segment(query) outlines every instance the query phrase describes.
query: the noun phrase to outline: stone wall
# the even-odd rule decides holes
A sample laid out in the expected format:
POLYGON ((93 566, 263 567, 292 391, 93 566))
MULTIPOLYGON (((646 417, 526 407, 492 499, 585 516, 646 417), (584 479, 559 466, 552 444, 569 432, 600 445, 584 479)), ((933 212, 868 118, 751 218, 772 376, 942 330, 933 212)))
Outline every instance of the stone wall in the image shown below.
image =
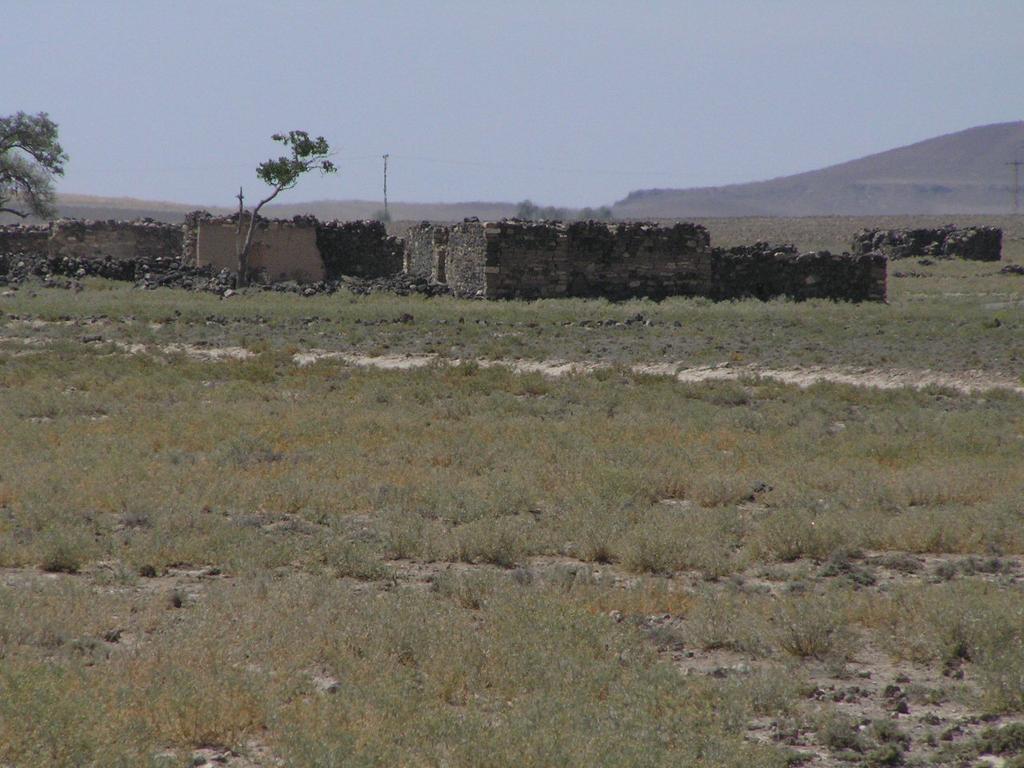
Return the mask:
POLYGON ((447 274, 447 283, 455 296, 484 296, 492 298, 485 280, 487 262, 500 257, 487 253, 493 246, 485 235, 484 225, 478 221, 467 221, 449 227, 445 244, 445 270, 447 274))
POLYGON ((436 225, 425 221, 408 229, 405 234, 404 257, 403 268, 406 273, 438 282, 447 282, 447 250, 449 227, 442 225, 436 225))
POLYGON ((715 250, 711 258, 712 267, 709 296, 717 300, 756 298, 763 300, 784 296, 797 300, 822 299, 853 301, 884 301, 886 297, 887 277, 887 259, 882 253, 854 254, 833 254, 827 251, 798 254, 793 246, 773 247, 758 243, 757 246, 715 250))
POLYGON ((692 296, 704 294, 710 277, 710 240, 707 232, 702 226, 686 223, 662 226, 645 223, 612 224, 596 221, 570 223, 566 228, 568 258, 568 296, 600 296, 616 299, 645 296, 657 299, 673 295, 692 296))
POLYGON ((214 218, 212 214, 204 210, 196 210, 186 214, 183 229, 182 263, 189 266, 196 266, 197 261, 198 227, 200 221, 209 220, 214 218))
MULTIPOLYGON (((258 218, 249 255, 249 269, 258 279, 273 282, 292 280, 299 282, 314 282, 325 280, 324 265, 317 246, 317 228, 315 218, 297 217, 292 220, 269 220, 258 218)), ((195 248, 195 264, 199 267, 209 266, 215 270, 226 269, 233 272, 237 270, 236 238, 237 216, 225 217, 197 217, 195 248)), ((243 237, 248 225, 248 216, 243 222, 243 237)))
POLYGON ((384 225, 381 221, 316 222, 316 242, 328 279, 335 279, 343 275, 370 278, 384 277, 402 272, 404 258, 402 240, 388 236, 384 225))
POLYGON ((469 220, 451 227, 423 226, 407 237, 407 264, 421 275, 438 263, 438 251, 442 251, 448 284, 455 295, 500 299, 522 298, 601 297, 620 299, 632 297, 705 296, 719 300, 752 297, 766 299, 785 295, 797 300, 818 298, 858 301, 886 299, 886 257, 881 254, 832 254, 826 251, 798 254, 793 246, 772 247, 766 244, 730 249, 712 249, 705 228, 690 223, 662 226, 646 223, 611 224, 591 221, 574 223, 509 221, 485 223, 469 220))
POLYGON ((48 248, 47 243, 50 236, 50 227, 46 225, 40 226, 27 226, 16 224, 10 225, 0 225, 0 254, 7 253, 35 253, 46 252, 48 248))
POLYGON ((148 220, 127 222, 75 220, 57 220, 45 226, 22 226, 14 225, 0 227, 0 252, 46 252, 50 257, 77 260, 150 261, 158 259, 181 258, 183 232, 181 226, 148 220))
POLYGON ((864 229, 857 232, 852 239, 852 252, 863 254, 878 251, 893 259, 914 257, 955 258, 988 261, 997 261, 1001 259, 1002 239, 1002 229, 987 226, 958 228, 952 225, 935 229, 864 229))
POLYGON ((181 258, 183 232, 181 226, 152 221, 136 221, 130 222, 104 221, 60 220, 52 223, 48 249, 51 256, 79 259, 110 259, 115 261, 148 260, 172 257, 181 258))
MULTIPOLYGON (((494 298, 606 297, 616 299, 640 296, 659 298, 671 295, 702 295, 710 278, 709 239, 705 228, 690 224, 662 226, 641 223, 615 224, 594 221, 567 223, 511 221, 485 223, 466 221, 447 230, 447 239, 435 228, 430 234, 434 251, 432 263, 443 263, 449 285, 457 295, 478 295, 494 298), (438 258, 437 250, 443 250, 443 259, 438 258)), ((425 269, 427 232, 414 238, 410 263, 425 269)))

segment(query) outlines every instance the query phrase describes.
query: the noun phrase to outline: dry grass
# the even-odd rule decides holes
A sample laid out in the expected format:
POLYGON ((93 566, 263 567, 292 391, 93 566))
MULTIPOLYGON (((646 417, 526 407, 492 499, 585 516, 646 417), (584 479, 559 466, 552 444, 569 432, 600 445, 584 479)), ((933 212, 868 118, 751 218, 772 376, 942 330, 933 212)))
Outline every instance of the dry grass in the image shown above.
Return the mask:
POLYGON ((937 265, 933 276, 897 283, 890 307, 770 304, 547 302, 525 305, 383 298, 248 296, 236 302, 172 292, 141 293, 96 283, 80 294, 25 288, 7 303, 0 363, 0 766, 178 766, 201 746, 229 747, 262 765, 257 746, 289 765, 782 765, 818 750, 830 760, 964 762, 983 748, 967 735, 945 751, 915 718, 919 707, 1018 718, 1024 710, 1024 641, 1021 587, 1024 400, 1007 392, 968 396, 940 389, 879 391, 824 384, 803 390, 758 380, 692 385, 616 367, 557 380, 473 365, 396 372, 356 369, 330 360, 299 368, 291 358, 297 348, 325 348, 625 360, 742 358, 769 362, 876 363, 1021 374, 1020 308, 985 309, 998 290, 1019 301, 1020 277, 981 275, 982 265, 937 265), (915 677, 911 720, 821 698, 871 660, 865 648, 915 677), (260 353, 246 360, 201 361, 180 353, 124 354, 112 342, 241 344, 260 353), (584 319, 626 319, 640 311, 656 325, 580 326, 584 319), (415 314, 415 324, 374 324, 405 311, 415 314), (971 296, 942 297, 956 283, 971 296))

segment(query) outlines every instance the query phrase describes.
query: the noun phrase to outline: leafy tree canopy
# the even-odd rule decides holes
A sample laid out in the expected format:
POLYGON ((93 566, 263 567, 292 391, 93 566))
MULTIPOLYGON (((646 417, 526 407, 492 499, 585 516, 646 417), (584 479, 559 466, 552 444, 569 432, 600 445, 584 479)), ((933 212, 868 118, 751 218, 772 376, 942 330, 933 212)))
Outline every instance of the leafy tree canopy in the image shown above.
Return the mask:
POLYGON ((287 134, 274 134, 271 139, 291 148, 291 155, 265 161, 257 167, 257 177, 275 189, 275 193, 294 187, 301 175, 317 168, 323 174, 336 172, 335 164, 327 158, 330 152, 329 145, 323 136, 312 139, 306 131, 291 131, 287 134))
POLYGON ((33 214, 42 218, 51 218, 56 215, 56 198, 53 183, 54 176, 62 176, 67 158, 58 140, 58 127, 44 111, 34 115, 18 112, 12 116, 0 117, 0 212, 12 213, 23 218, 33 214))

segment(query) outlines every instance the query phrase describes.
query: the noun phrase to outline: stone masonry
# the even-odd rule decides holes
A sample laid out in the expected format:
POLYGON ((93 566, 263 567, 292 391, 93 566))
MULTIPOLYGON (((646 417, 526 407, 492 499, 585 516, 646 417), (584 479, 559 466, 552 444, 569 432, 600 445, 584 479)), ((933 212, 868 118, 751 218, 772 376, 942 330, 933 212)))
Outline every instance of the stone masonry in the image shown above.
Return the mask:
POLYGON ((76 259, 108 259, 114 261, 143 261, 172 256, 177 259, 182 250, 183 235, 182 226, 146 220, 126 222, 116 221, 95 221, 64 219, 42 226, 0 226, 0 252, 13 252, 18 251, 40 253, 45 252, 51 257, 76 259))
POLYGON ((705 228, 690 224, 663 226, 641 223, 615 224, 593 221, 571 223, 510 221, 484 223, 468 221, 450 227, 443 235, 436 226, 412 235, 413 245, 408 260, 411 269, 426 271, 431 264, 430 278, 439 279, 435 264, 444 263, 448 283, 456 294, 506 298, 606 297, 616 299, 638 296, 700 295, 710 278, 709 239, 705 228), (426 253, 430 244, 436 249, 432 258, 426 253), (438 247, 443 248, 443 259, 435 254, 438 247))
POLYGON ((403 244, 398 238, 388 236, 384 224, 379 221, 333 221, 329 222, 316 222, 316 242, 324 267, 327 279, 336 279, 342 275, 366 278, 378 278, 396 274, 403 271, 403 244))
MULTIPOLYGON (((509 220, 483 223, 474 219, 450 226, 425 223, 410 228, 404 241, 388 236, 381 222, 322 222, 302 215, 291 220, 259 220, 250 264, 266 282, 322 283, 342 278, 383 279, 403 272, 427 286, 434 283, 460 296, 513 299, 603 297, 615 300, 633 297, 703 296, 715 299, 790 297, 796 299, 885 300, 887 248, 902 256, 912 249, 924 249, 923 255, 962 255, 969 258, 990 258, 1001 242, 1001 230, 989 228, 910 230, 909 236, 871 230, 858 234, 854 255, 823 252, 798 254, 793 246, 771 247, 763 243, 728 250, 711 247, 707 230, 694 224, 613 223, 594 221, 568 223, 509 220)), ((149 221, 129 222, 61 220, 42 227, 0 226, 0 253, 34 253, 65 268, 114 277, 158 264, 235 271, 235 218, 193 212, 182 227, 149 221), (84 262, 105 262, 98 272, 84 262)))
POLYGON ((914 257, 955 258, 986 261, 997 261, 1001 259, 1002 229, 987 226, 958 228, 952 225, 936 229, 896 229, 888 230, 862 229, 853 236, 852 251, 860 254, 878 251, 893 259, 914 257))
POLYGON ((712 249, 705 228, 691 224, 658 225, 647 223, 578 222, 574 223, 510 221, 487 223, 469 220, 453 226, 423 225, 410 231, 407 243, 406 268, 421 276, 439 280, 438 263, 443 264, 448 284, 455 295, 499 299, 523 298, 604 297, 616 300, 632 297, 703 296, 718 300, 788 296, 797 300, 818 298, 855 301, 886 299, 886 257, 881 254, 832 254, 827 251, 799 254, 793 246, 772 247, 765 244, 729 249, 712 249))

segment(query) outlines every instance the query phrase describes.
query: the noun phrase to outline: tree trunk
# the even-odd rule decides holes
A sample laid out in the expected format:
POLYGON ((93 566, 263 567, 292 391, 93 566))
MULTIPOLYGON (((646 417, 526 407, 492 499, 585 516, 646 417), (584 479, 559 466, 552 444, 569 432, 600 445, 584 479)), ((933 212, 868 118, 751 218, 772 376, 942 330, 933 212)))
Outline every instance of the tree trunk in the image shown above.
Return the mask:
POLYGON ((238 221, 236 225, 236 248, 238 267, 237 285, 241 288, 249 284, 249 266, 248 259, 251 248, 254 232, 258 215, 263 206, 274 199, 281 191, 282 187, 276 187, 270 195, 259 202, 252 212, 244 241, 239 248, 239 243, 241 239, 241 224, 243 215, 242 194, 241 188, 239 195, 239 208, 238 221))

